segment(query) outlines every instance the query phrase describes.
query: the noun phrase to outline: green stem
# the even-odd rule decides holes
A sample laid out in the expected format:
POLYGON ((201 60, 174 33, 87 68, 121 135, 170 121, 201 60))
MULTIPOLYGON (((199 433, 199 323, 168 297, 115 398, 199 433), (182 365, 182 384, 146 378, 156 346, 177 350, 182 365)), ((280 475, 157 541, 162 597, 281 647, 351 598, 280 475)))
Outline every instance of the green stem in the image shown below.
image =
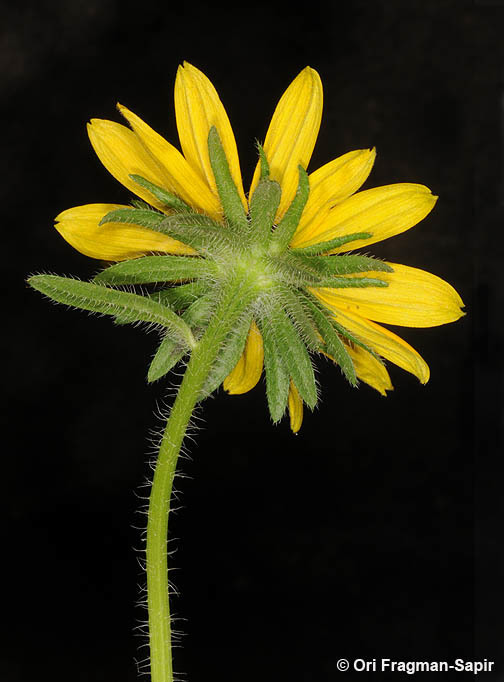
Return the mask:
POLYGON ((159 452, 150 495, 147 530, 146 559, 151 675, 151 682, 173 682, 168 579, 167 546, 168 519, 170 508, 170 501, 178 457, 188 424, 206 378, 228 333, 234 326, 253 296, 253 290, 244 279, 233 277, 225 289, 207 330, 193 351, 164 432, 159 452))

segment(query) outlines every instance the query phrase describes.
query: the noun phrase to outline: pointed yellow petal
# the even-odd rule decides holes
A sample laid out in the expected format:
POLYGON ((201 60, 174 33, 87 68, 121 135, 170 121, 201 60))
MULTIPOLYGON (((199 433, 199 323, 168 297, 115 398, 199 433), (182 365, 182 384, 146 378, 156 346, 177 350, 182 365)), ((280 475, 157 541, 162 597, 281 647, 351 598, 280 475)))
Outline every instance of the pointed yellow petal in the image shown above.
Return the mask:
POLYGON ((377 390, 382 395, 386 396, 388 391, 393 389, 389 374, 384 365, 368 352, 358 346, 350 346, 349 344, 345 347, 353 362, 356 373, 358 378, 377 390))
POLYGON ((137 116, 122 105, 117 104, 119 111, 125 117, 148 152, 155 160, 162 170, 163 180, 162 186, 180 197, 194 208, 204 212, 219 221, 222 217, 222 210, 218 199, 199 175, 189 164, 180 152, 172 145, 137 116))
POLYGON ((162 208, 162 204, 151 195, 146 189, 142 188, 129 178, 129 174, 137 174, 157 185, 163 186, 165 178, 161 168, 155 159, 150 155, 134 132, 122 125, 112 121, 93 118, 87 127, 90 141, 98 157, 107 170, 121 183, 132 192, 157 208, 162 208))
POLYGON ((238 362, 231 372, 226 378, 223 383, 223 388, 231 394, 236 394, 231 390, 235 385, 239 386, 241 380, 244 374, 245 370, 245 355, 243 352, 238 362))
POLYGON ((175 254, 195 254, 191 248, 167 236, 144 227, 120 223, 109 223, 99 226, 101 220, 108 212, 129 207, 115 204, 89 204, 68 209, 59 214, 56 218, 55 227, 65 240, 81 253, 92 258, 109 261, 120 261, 135 258, 151 252, 163 252, 175 254))
POLYGON ((417 224, 433 209, 437 199, 426 186, 409 183, 398 183, 367 190, 357 193, 330 210, 321 222, 311 229, 305 229, 303 233, 295 236, 291 246, 300 247, 307 246, 353 233, 368 232, 374 235, 369 238, 351 242, 333 251, 334 253, 357 249, 401 233, 417 224))
POLYGON ((395 325, 417 327, 430 327, 457 321, 464 313, 461 309, 464 305, 462 300, 454 288, 444 280, 424 270, 393 263, 389 263, 395 272, 378 272, 359 274, 351 277, 373 276, 389 283, 387 287, 377 287, 334 289, 320 289, 318 295, 329 307, 352 312, 372 320, 395 325))
MULTIPOLYGON (((306 169, 311 157, 320 126, 323 102, 322 86, 318 72, 307 66, 294 80, 282 96, 274 112, 263 147, 270 166, 270 177, 281 184, 282 195, 276 218, 277 222, 282 217, 295 195, 299 179, 298 164, 306 169)), ((250 191, 251 197, 259 181, 261 164, 257 164, 250 191)))
POLYGON ((263 344, 263 340, 259 330, 254 322, 252 322, 247 338, 246 344, 242 355, 239 361, 233 370, 224 381, 223 386, 230 394, 240 394, 245 393, 252 389, 258 382, 262 374, 264 355, 263 344))
POLYGON ((301 427, 303 419, 303 402, 293 381, 291 379, 290 384, 288 398, 288 405, 290 420, 290 426, 293 433, 297 433, 301 427))
POLYGON ((381 356, 389 360, 403 369, 417 376, 422 383, 426 383, 429 379, 430 374, 428 366, 418 352, 402 339, 387 329, 346 310, 340 310, 330 306, 331 311, 337 321, 367 345, 381 356))
POLYGON ((215 196, 218 197, 217 189, 208 151, 208 137, 211 126, 215 126, 222 142, 232 177, 237 187, 245 210, 249 210, 244 194, 237 148, 233 132, 224 107, 212 83, 202 72, 186 62, 178 69, 175 86, 175 106, 177 126, 181 145, 185 158, 211 189, 215 196))
POLYGON ((303 232, 312 232, 316 230, 318 225, 322 223, 333 206, 344 201, 358 190, 367 178, 373 166, 376 155, 375 149, 352 151, 343 155, 310 174, 309 178, 310 184, 310 194, 299 224, 295 240, 301 241, 303 232))

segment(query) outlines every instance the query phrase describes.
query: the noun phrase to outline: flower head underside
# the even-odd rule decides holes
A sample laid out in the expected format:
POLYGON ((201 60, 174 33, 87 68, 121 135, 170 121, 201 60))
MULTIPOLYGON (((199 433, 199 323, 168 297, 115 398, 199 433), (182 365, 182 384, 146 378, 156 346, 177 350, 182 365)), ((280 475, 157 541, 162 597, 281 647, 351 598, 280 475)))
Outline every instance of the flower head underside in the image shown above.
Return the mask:
MULTIPOLYGON (((259 158, 248 193, 244 189, 236 144, 230 122, 215 88, 203 73, 187 62, 178 69, 175 86, 175 109, 181 152, 124 106, 117 106, 129 125, 94 118, 87 127, 91 144, 106 169, 138 198, 130 205, 92 204, 66 209, 56 218, 56 228, 71 245, 89 257, 116 263, 101 272, 94 282, 114 290, 133 285, 151 285, 149 314, 163 316, 162 305, 180 316, 190 333, 164 337, 149 370, 149 380, 160 378, 197 344, 216 308, 222 288, 233 277, 237 281, 242 310, 204 387, 205 396, 222 384, 230 394, 242 394, 254 388, 265 369, 267 398, 272 419, 277 422, 288 408, 292 431, 300 430, 304 403, 313 409, 318 398, 311 357, 318 353, 333 359, 353 386, 360 379, 384 395, 393 388, 383 360, 388 360, 427 383, 430 369, 416 350, 381 324, 429 328, 459 319, 463 300, 447 282, 425 271, 360 255, 357 251, 412 228, 432 210, 437 198, 421 184, 400 183, 359 191, 371 171, 375 158, 375 149, 353 150, 307 174, 322 116, 322 85, 317 71, 307 66, 286 89, 275 110, 263 144, 258 146, 259 158)), ((134 320, 123 313, 115 317, 120 323, 134 320)))

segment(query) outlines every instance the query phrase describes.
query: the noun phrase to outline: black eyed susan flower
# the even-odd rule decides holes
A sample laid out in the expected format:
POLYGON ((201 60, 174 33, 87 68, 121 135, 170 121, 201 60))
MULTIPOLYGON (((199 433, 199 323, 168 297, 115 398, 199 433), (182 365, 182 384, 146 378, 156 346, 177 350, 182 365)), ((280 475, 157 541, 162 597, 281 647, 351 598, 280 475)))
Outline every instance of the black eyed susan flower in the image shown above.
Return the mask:
MULTIPOLYGON (((201 395, 207 395, 221 384, 231 394, 245 393, 256 385, 265 369, 268 404, 273 421, 278 421, 288 407, 293 432, 300 430, 304 402, 312 409, 318 399, 310 356, 319 352, 333 359, 353 386, 360 379, 384 395, 393 387, 382 359, 389 360, 427 383, 429 366, 411 346, 381 324, 428 327, 455 321, 461 316, 462 299, 448 283, 426 271, 354 253, 407 230, 422 220, 433 208, 437 198, 421 184, 401 183, 359 191, 371 171, 375 158, 374 148, 348 152, 307 175, 307 170, 320 126, 323 95, 318 72, 307 66, 285 91, 274 112, 248 193, 244 189, 237 148, 231 125, 215 88, 203 73, 186 62, 178 71, 175 86, 175 112, 182 153, 122 104, 117 107, 130 126, 94 118, 88 125, 90 142, 107 171, 139 198, 132 205, 92 204, 67 209, 57 217, 56 229, 72 246, 92 258, 117 262, 94 280, 110 289, 133 284, 157 284, 149 302, 176 312, 189 329, 173 339, 173 330, 164 338, 150 368, 149 380, 159 379, 196 344, 205 331, 231 274, 246 280, 253 293, 244 297, 243 308, 223 342, 201 395)), ((121 321, 144 319, 131 313, 121 321)))
POLYGON ((322 111, 322 86, 317 72, 307 66, 296 78, 278 102, 263 145, 258 145, 259 159, 248 194, 244 190, 236 144, 226 112, 212 84, 198 69, 186 63, 178 70, 175 88, 175 109, 182 153, 125 107, 118 105, 130 128, 112 121, 94 120, 88 125, 89 137, 98 156, 109 172, 137 197, 131 205, 91 204, 68 209, 57 217, 56 229, 74 248, 95 259, 114 262, 89 282, 50 275, 33 275, 28 283, 55 301, 113 317, 118 324, 144 322, 162 329, 162 340, 147 372, 150 382, 162 377, 180 360, 190 357, 162 438, 150 496, 146 540, 147 601, 149 614, 150 673, 152 682, 173 682, 166 540, 172 485, 181 446, 194 406, 222 384, 229 393, 242 394, 255 387, 265 369, 267 401, 273 422, 279 421, 288 408, 292 431, 300 430, 304 404, 315 407, 317 395, 312 356, 320 353, 334 360, 352 386, 362 380, 384 395, 393 388, 382 359, 389 360, 427 383, 430 370, 420 354, 382 324, 425 327, 456 321, 462 314, 459 294, 442 279, 422 270, 383 261, 355 252, 413 227, 429 213, 437 200, 424 185, 402 183, 360 191, 374 164, 375 150, 351 151, 309 174, 307 169, 319 129, 322 111))

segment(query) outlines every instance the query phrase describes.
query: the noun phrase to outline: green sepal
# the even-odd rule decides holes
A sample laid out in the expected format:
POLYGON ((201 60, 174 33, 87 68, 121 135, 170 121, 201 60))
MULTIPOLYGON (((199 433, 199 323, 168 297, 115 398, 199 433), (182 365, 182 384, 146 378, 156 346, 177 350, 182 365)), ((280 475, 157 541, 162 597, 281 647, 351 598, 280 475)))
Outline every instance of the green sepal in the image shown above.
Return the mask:
POLYGON ((290 251, 285 254, 283 259, 276 259, 277 267, 279 271, 285 270, 285 281, 298 286, 337 288, 387 287, 389 282, 376 278, 362 277, 346 277, 337 275, 356 274, 375 271, 394 272, 390 265, 384 262, 370 257, 357 255, 308 256, 290 251))
POLYGON ((122 261, 107 268, 94 277, 94 282, 110 284, 115 286, 131 284, 142 284, 177 281, 213 276, 216 271, 216 266, 212 262, 198 257, 166 255, 164 256, 145 256, 135 259, 122 261))
POLYGON ((167 288, 157 292, 150 297, 165 305, 169 306, 174 310, 179 311, 183 311, 208 291, 209 285, 203 280, 198 280, 188 283, 167 288))
POLYGON ((281 196, 281 189, 279 183, 267 179, 260 181, 256 188, 252 197, 250 206, 251 228, 251 236, 254 243, 261 244, 265 243, 269 236, 280 200, 281 196))
POLYGON ((364 232, 359 233, 354 233, 329 240, 305 247, 292 249, 292 253, 309 256, 315 256, 327 253, 330 251, 353 241, 368 239, 372 237, 372 233, 364 232))
POLYGON ((178 212, 192 212, 192 208, 176 195, 150 182, 141 176, 136 174, 130 174, 128 177, 140 186, 146 189, 166 207, 178 212))
POLYGON ((200 400, 205 399, 218 388, 232 371, 238 362, 243 352, 252 320, 252 313, 244 313, 237 321, 234 329, 229 333, 209 374, 203 386, 200 396, 200 400))
POLYGON ((276 276, 288 285, 297 287, 338 288, 388 287, 388 282, 377 278, 351 277, 336 276, 336 273, 343 274, 347 272, 351 274, 357 274, 371 270, 391 272, 392 268, 381 261, 366 257, 358 256, 307 257, 288 251, 283 256, 272 260, 270 264, 275 271, 276 276))
POLYGON ((257 291, 255 283, 243 278, 243 273, 237 274, 231 271, 229 276, 223 285, 216 300, 215 312, 212 316, 207 328, 207 334, 210 330, 220 339, 215 348, 215 359, 206 380, 200 393, 200 400, 208 396, 221 384, 237 363, 243 350, 252 319, 253 306, 257 298, 257 291))
POLYGON ((377 360, 383 365, 383 360, 380 355, 364 342, 357 336, 351 332, 343 325, 333 318, 331 321, 332 324, 340 335, 345 338, 353 344, 361 348, 369 353, 377 360))
POLYGON ((236 243, 230 233, 221 225, 205 215, 187 212, 176 213, 168 216, 151 209, 131 207, 112 211, 105 215, 100 222, 100 225, 111 222, 140 225, 169 236, 200 251, 205 252, 229 247, 236 243))
POLYGON ((200 297, 191 304, 183 314, 182 318, 191 328, 194 332, 203 328, 208 322, 215 307, 215 297, 209 293, 200 297))
POLYGON ((367 352, 375 358, 380 364, 384 364, 382 357, 368 345, 364 342, 357 336, 351 332, 345 327, 332 317, 331 323, 334 327, 340 336, 343 337, 352 344, 361 348, 367 352))
POLYGON ((357 378, 353 362, 344 345, 334 328, 333 324, 325 312, 323 312, 319 306, 308 300, 311 311, 319 331, 324 343, 321 349, 333 359, 340 367, 344 375, 352 386, 357 386, 357 378))
POLYGON ((212 126, 209 132, 208 139, 208 146, 210 161, 224 213, 229 222, 231 228, 238 227, 242 231, 248 230, 248 220, 239 194, 236 186, 232 178, 225 152, 218 132, 215 126, 212 126))
POLYGON ((192 247, 203 254, 216 252, 231 248, 239 243, 232 233, 222 225, 214 221, 209 217, 199 214, 176 214, 178 215, 165 216, 156 228, 159 231, 192 247))
POLYGON ((117 223, 124 223, 138 225, 159 231, 159 226, 165 217, 165 215, 152 209, 140 208, 133 208, 116 209, 106 214, 99 223, 100 226, 110 222, 117 223))
MULTIPOLYGON (((187 349, 183 348, 169 337, 165 337, 161 342, 148 370, 148 381, 152 382, 157 380, 169 372, 182 358, 186 354, 187 349)), ((208 321, 214 306, 214 301, 207 296, 203 296, 195 301, 183 314, 182 318, 191 328, 194 332, 199 328, 203 327, 208 321)))
POLYGON ((344 338, 352 344, 357 346, 369 353, 378 361, 383 364, 383 360, 379 354, 373 350, 370 346, 365 343, 357 336, 350 331, 335 319, 335 314, 314 295, 306 291, 305 296, 310 302, 321 310, 339 335, 344 338), (329 313, 329 317, 327 317, 328 311, 329 313))
POLYGON ((260 181, 268 180, 270 176, 270 170, 269 163, 263 148, 261 144, 257 140, 256 145, 258 151, 260 164, 260 181))
POLYGON ((131 206, 138 209, 151 210, 153 210, 151 205, 149 204, 145 201, 141 199, 136 198, 132 198, 130 202, 131 206))
POLYGON ((282 219, 273 233, 271 240, 270 251, 271 255, 278 255, 287 249, 295 233, 300 221, 301 216, 309 196, 309 180, 308 175, 303 167, 299 164, 299 180, 297 190, 294 198, 282 219))
POLYGON ((271 260, 270 265, 275 271, 276 276, 282 281, 289 285, 297 287, 310 286, 315 284, 320 281, 320 274, 304 259, 293 257, 289 250, 281 256, 271 260))
POLYGON ((313 367, 307 350, 296 328, 283 308, 276 303, 270 305, 269 310, 264 318, 264 324, 270 324, 277 348, 280 349, 286 369, 293 380, 304 402, 313 409, 317 402, 317 391, 313 367))
MULTIPOLYGON (((152 294, 145 294, 148 298, 168 307, 177 312, 183 312, 198 299, 208 292, 208 284, 203 281, 195 281, 182 285, 178 285, 158 291, 152 294)), ((116 316, 115 324, 125 324, 130 322, 130 319, 123 320, 116 316)))
POLYGON ((167 335, 161 342, 152 360, 148 370, 147 381, 151 383, 161 378, 169 372, 183 357, 187 353, 187 349, 181 347, 167 335))
POLYGON ((264 364, 266 379, 266 391, 268 406, 273 423, 279 422, 282 418, 287 407, 290 383, 290 377, 278 348, 276 345, 274 335, 269 324, 259 321, 259 327, 263 339, 264 351, 264 364))
POLYGON ((122 321, 142 321, 147 322, 165 327, 170 335, 179 343, 188 348, 193 348, 196 342, 189 326, 175 313, 165 306, 146 297, 135 294, 114 290, 103 285, 52 275, 35 275, 28 279, 28 283, 35 289, 46 295, 54 301, 90 311, 110 315, 117 317, 122 321))
POLYGON ((389 264, 372 257, 353 254, 349 255, 340 255, 305 257, 301 257, 300 260, 304 261, 308 267, 311 267, 322 275, 342 275, 366 272, 382 271, 392 273, 393 269, 389 264))
POLYGON ((282 307, 288 314, 305 344, 312 350, 316 351, 319 349, 320 343, 317 333, 317 327, 311 313, 311 311, 305 303, 305 297, 299 295, 299 291, 294 291, 291 287, 285 286, 277 285, 273 294, 282 307))
POLYGON ((378 287, 384 288, 389 286, 388 282, 376 278, 340 277, 331 277, 333 278, 322 280, 309 286, 317 288, 355 288, 378 287))

